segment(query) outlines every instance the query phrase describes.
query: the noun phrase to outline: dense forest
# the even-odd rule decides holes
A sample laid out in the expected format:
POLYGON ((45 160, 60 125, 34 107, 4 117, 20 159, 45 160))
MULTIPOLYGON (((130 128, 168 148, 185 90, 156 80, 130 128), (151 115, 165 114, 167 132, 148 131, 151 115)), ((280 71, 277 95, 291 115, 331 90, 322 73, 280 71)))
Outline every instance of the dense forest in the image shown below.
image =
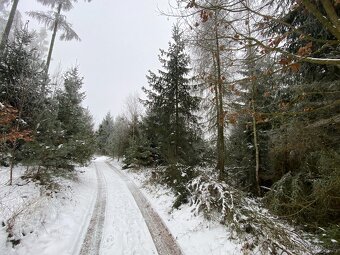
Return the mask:
POLYGON ((202 207, 210 205, 225 214, 229 213, 220 198, 226 194, 228 189, 236 189, 246 196, 261 198, 261 202, 275 214, 299 224, 309 231, 321 232, 319 227, 327 228, 334 238, 339 238, 340 201, 339 110, 339 17, 340 5, 337 1, 268 1, 264 2, 211 0, 207 1, 178 1, 169 15, 178 17, 168 49, 160 51, 159 60, 163 69, 147 73, 148 85, 143 88, 144 95, 140 101, 132 96, 126 103, 126 114, 115 119, 108 113, 100 125, 97 135, 100 152, 115 157, 122 158, 126 168, 155 167, 154 174, 159 182, 172 187, 177 194, 176 207, 191 200, 193 196, 200 201, 202 207), (139 113, 144 106, 145 114, 139 113), (205 191, 210 198, 203 197, 205 191))
MULTIPOLYGON (((15 0, 8 18, 1 19, 2 37, 0 48, 0 94, 1 164, 13 168, 16 163, 35 168, 34 177, 47 186, 51 176, 63 176, 73 169, 75 164, 86 164, 95 152, 122 160, 125 168, 152 169, 152 178, 157 182, 172 188, 177 197, 173 208, 178 208, 184 203, 196 203, 198 209, 209 217, 211 211, 217 212, 222 224, 233 226, 235 231, 263 235, 274 235, 288 246, 293 244, 283 238, 288 235, 278 228, 273 232, 271 219, 257 215, 251 209, 253 201, 267 209, 270 213, 307 231, 318 235, 321 241, 327 232, 324 244, 330 252, 339 252, 339 243, 329 240, 340 240, 340 56, 340 2, 333 0, 250 1, 246 0, 173 0, 171 11, 163 14, 176 18, 168 48, 161 50, 158 56, 162 69, 149 71, 140 98, 136 95, 128 97, 123 115, 113 117, 109 112, 95 131, 90 112, 81 105, 85 95, 81 90, 83 80, 77 68, 72 68, 60 77, 50 77, 49 68, 56 35, 59 31, 63 40, 80 39, 60 13, 71 9, 72 1, 38 1, 54 9, 52 13, 30 12, 30 16, 45 24, 52 32, 52 40, 47 48, 44 37, 13 18, 19 0, 15 0), (47 61, 42 55, 48 49, 47 61)), ((267 241, 271 247, 279 244, 267 241)))
MULTIPOLYGON (((61 30, 61 39, 70 40, 77 36, 70 26, 60 14, 60 9, 67 10, 73 5, 65 6, 57 1, 40 1, 53 9, 58 5, 59 14, 55 12, 54 21, 45 15, 45 22, 48 27, 53 28, 53 35, 49 47, 46 46, 46 30, 38 32, 29 30, 27 23, 23 24, 19 14, 15 15, 18 1, 14 1, 8 19, 3 19, 2 24, 4 28, 0 49, 0 93, 1 111, 0 115, 1 131, 1 164, 10 167, 11 171, 9 184, 12 184, 12 168, 17 164, 38 167, 34 176, 43 184, 48 184, 51 176, 64 175, 66 170, 72 169, 75 163, 84 164, 90 160, 95 150, 93 124, 92 117, 87 109, 81 105, 86 93, 81 91, 83 80, 76 66, 65 73, 53 77, 49 75, 49 68, 56 32, 61 30), (48 47, 48 53, 47 62, 43 57, 48 47)), ((9 1, 2 1, 2 11, 4 6, 9 4, 9 1)), ((30 15, 37 14, 33 11, 30 15)))

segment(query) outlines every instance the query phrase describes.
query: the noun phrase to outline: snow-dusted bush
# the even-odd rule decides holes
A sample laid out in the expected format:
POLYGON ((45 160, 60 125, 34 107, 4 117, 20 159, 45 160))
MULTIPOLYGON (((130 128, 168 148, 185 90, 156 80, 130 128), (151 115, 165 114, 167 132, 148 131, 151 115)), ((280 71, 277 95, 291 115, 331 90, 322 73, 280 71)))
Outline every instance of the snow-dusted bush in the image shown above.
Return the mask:
POLYGON ((235 193, 232 188, 225 183, 216 181, 216 179, 212 178, 207 175, 201 175, 189 182, 188 188, 191 194, 191 201, 195 206, 196 210, 196 214, 202 212, 208 217, 214 211, 220 212, 220 219, 223 223, 225 216, 232 214, 234 207, 234 197, 235 193))
POLYGON ((157 182, 164 184, 171 188, 175 192, 176 199, 173 205, 174 208, 178 208, 182 204, 188 202, 189 192, 187 188, 188 185, 198 174, 197 170, 193 167, 177 163, 178 164, 173 164, 166 166, 161 166, 157 167, 154 171, 157 182))
POLYGON ((261 254, 290 254, 314 254, 321 249, 306 240, 306 235, 302 232, 295 229, 285 222, 272 215, 261 205, 260 201, 249 197, 243 192, 222 181, 218 180, 211 171, 206 172, 190 181, 188 187, 190 195, 190 200, 195 209, 195 213, 203 213, 207 217, 217 219, 223 224, 228 225, 233 232, 238 238, 242 237, 244 242, 244 252, 257 251, 261 254))

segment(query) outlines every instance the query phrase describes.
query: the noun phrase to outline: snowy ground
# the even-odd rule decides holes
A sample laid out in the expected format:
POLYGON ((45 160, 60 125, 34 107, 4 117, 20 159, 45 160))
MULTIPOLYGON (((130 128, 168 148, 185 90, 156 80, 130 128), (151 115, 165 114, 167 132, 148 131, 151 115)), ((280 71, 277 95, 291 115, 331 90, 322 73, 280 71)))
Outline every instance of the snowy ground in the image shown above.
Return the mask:
MULTIPOLYGON (((12 186, 5 185, 8 179, 8 169, 1 167, 0 174, 1 187, 0 192, 1 209, 0 220, 7 224, 0 228, 0 254, 17 255, 38 255, 97 254, 103 255, 110 254, 125 255, 179 254, 181 253, 168 253, 162 246, 162 240, 172 241, 166 227, 157 223, 154 216, 158 216, 147 203, 137 205, 135 200, 136 194, 140 193, 139 197, 144 198, 137 189, 132 196, 126 181, 119 174, 119 169, 115 170, 104 161, 108 158, 100 157, 93 161, 90 166, 77 169, 79 180, 58 180, 61 189, 56 193, 45 190, 35 183, 20 179, 25 170, 22 166, 15 169, 15 180, 12 186), (18 245, 12 247, 11 243, 6 242, 7 236, 6 230, 11 218, 15 219, 13 226, 14 240, 21 240, 18 245), (146 222, 141 210, 150 216, 146 222), (154 242, 154 236, 160 234, 159 242, 154 242)), ((174 242, 171 246, 177 246, 174 242)))
POLYGON ((146 224, 131 194, 123 180, 100 158, 96 160, 96 167, 102 170, 105 184, 107 188, 107 202, 103 233, 101 243, 100 254, 141 254, 146 255, 157 254, 157 252, 146 224))
MULTIPOLYGON (((178 210, 173 210, 172 205, 174 201, 174 197, 170 190, 164 188, 163 186, 154 184, 148 184, 147 181, 151 172, 147 170, 137 172, 128 170, 128 171, 123 170, 125 174, 129 176, 140 189, 144 195, 149 201, 154 209, 156 210, 172 233, 177 240, 182 250, 185 255, 224 255, 243 254, 242 249, 242 244, 232 238, 231 234, 226 227, 216 222, 207 220, 201 215, 194 215, 193 209, 188 205, 181 206, 178 210)), ((118 168, 121 168, 120 163, 116 161, 111 161, 112 164, 118 168)))
POLYGON ((20 178, 26 169, 18 166, 15 170, 14 186, 5 185, 8 179, 8 168, 0 168, 0 223, 5 222, 5 226, 0 225, 0 255, 83 255, 87 254, 144 255, 157 254, 161 255, 180 254, 175 248, 173 252, 168 252, 163 241, 173 242, 170 246, 179 244, 182 253, 186 255, 217 255, 250 254, 248 249, 243 249, 244 244, 231 234, 228 228, 215 221, 208 221, 201 215, 194 215, 194 208, 184 204, 177 210, 172 209, 174 197, 170 190, 148 181, 151 174, 150 170, 141 171, 121 170, 120 164, 105 157, 98 157, 87 167, 77 168, 78 178, 66 180, 62 179, 58 180, 59 191, 53 193, 32 182, 20 178), (21 241, 12 249, 12 243, 6 242, 7 236, 6 229, 9 223, 13 224, 13 239, 21 241), (111 166, 105 162, 110 161, 111 166), (169 228, 172 235, 167 232, 169 228))
POLYGON ((13 225, 14 239, 20 239, 20 244, 12 248, 10 243, 5 242, 7 234, 5 231, 6 226, 0 229, 0 254, 12 255, 47 254, 75 254, 79 248, 78 245, 81 240, 84 227, 89 220, 94 203, 97 185, 95 177, 95 173, 91 167, 79 168, 79 180, 59 180, 60 191, 56 193, 51 193, 32 182, 23 181, 20 177, 24 173, 24 168, 17 167, 14 172, 15 179, 12 186, 5 185, 8 179, 8 169, 3 167, 0 171, 0 199, 1 203, 0 208, 0 218, 1 222, 7 222, 14 215, 16 215, 13 225))

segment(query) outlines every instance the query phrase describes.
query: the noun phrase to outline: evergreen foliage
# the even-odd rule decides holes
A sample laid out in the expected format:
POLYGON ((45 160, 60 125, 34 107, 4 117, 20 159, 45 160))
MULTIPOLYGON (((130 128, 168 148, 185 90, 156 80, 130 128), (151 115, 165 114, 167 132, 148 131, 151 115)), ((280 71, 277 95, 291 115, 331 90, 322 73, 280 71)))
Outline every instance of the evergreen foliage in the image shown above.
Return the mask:
MULTIPOLYGON (((269 155, 268 162, 272 171, 276 176, 271 179, 274 184, 271 191, 267 194, 266 199, 269 207, 273 209, 276 213, 297 219, 303 222, 318 222, 323 224, 331 222, 338 222, 340 218, 339 200, 334 195, 339 188, 338 184, 340 169, 336 163, 339 157, 339 112, 339 81, 340 69, 334 66, 306 63, 302 63, 299 69, 293 71, 285 70, 281 75, 289 75, 290 79, 282 79, 288 86, 282 86, 282 91, 286 96, 280 98, 285 105, 281 109, 280 121, 271 132, 270 141, 267 146, 269 155)), ((299 27, 300 31, 320 40, 310 42, 310 38, 305 38, 298 33, 289 33, 285 46, 287 51, 302 54, 307 54, 303 51, 308 51, 310 56, 322 58, 332 58, 340 55, 336 37, 319 22, 312 13, 304 11, 303 4, 291 9, 283 18, 283 21, 293 26, 299 27)), ((270 33, 282 34, 286 32, 283 25, 273 25, 270 33)), ((327 15, 320 2, 315 2, 322 14, 327 15)))
POLYGON ((197 125, 197 117, 195 114, 198 109, 199 103, 199 98, 193 95, 194 87, 188 77, 190 71, 189 66, 189 57, 185 51, 185 45, 180 31, 178 27, 174 27, 173 32, 173 42, 169 43, 169 47, 168 51, 161 51, 160 61, 163 66, 164 70, 159 70, 158 75, 151 72, 147 76, 150 89, 143 89, 149 99, 144 102, 147 109, 147 115, 145 121, 147 137, 151 143, 151 147, 157 151, 154 157, 159 158, 160 162, 168 164, 177 163, 193 164, 197 163, 197 154, 195 150, 195 145, 200 139, 200 131, 197 125))
MULTIPOLYGON (((336 194, 339 189, 339 137, 340 120, 339 103, 339 55, 340 26, 339 19, 339 1, 270 1, 265 3, 254 1, 222 1, 221 0, 178 1, 179 13, 188 25, 191 44, 195 58, 196 70, 206 99, 200 111, 208 113, 207 123, 213 123, 212 127, 222 122, 226 136, 225 168, 219 169, 227 183, 256 195, 263 196, 268 208, 277 214, 309 227, 322 226, 330 227, 339 224, 340 215, 339 198, 336 194)), ((162 150, 162 131, 168 138, 167 144, 171 143, 170 134, 162 127, 171 128, 171 119, 148 107, 146 122, 154 134, 148 136, 154 148, 158 149, 162 164, 168 164, 167 169, 171 172, 172 166, 162 150)), ((157 110, 170 100, 158 97, 162 92, 164 82, 161 75, 150 73, 149 82, 154 90, 146 91, 149 97, 158 99, 157 110)), ((201 199, 212 198, 211 203, 216 195, 213 186, 226 185, 221 180, 219 184, 209 185, 201 199)), ((222 146, 218 146, 215 156, 225 155, 222 146)), ((338 246, 334 241, 331 249, 336 250, 338 246)), ((211 144, 215 142, 216 136, 211 136, 211 144)), ((335 230, 334 237, 338 236, 335 230)))
POLYGON ((124 158, 125 167, 129 167, 134 166, 138 167, 143 166, 149 166, 154 165, 155 161, 153 157, 153 151, 148 141, 142 133, 141 135, 137 137, 134 140, 131 136, 129 143, 129 146, 126 151, 125 160, 124 158))
MULTIPOLYGON (((77 68, 70 69, 63 77, 63 87, 52 95, 48 71, 57 30, 64 28, 63 39, 79 38, 60 12, 71 10, 73 0, 38 0, 56 10, 51 14, 33 12, 29 14, 46 24, 53 32, 47 63, 42 60, 36 39, 37 35, 22 29, 15 32, 13 40, 5 38, 6 45, 0 45, 0 163, 13 169, 14 164, 22 163, 33 169, 35 178, 47 185, 53 176, 70 173, 75 164, 86 165, 94 152, 123 159, 126 167, 155 167, 154 179, 172 188, 177 198, 174 207, 190 201, 201 211, 210 216, 211 211, 219 212, 221 222, 230 224, 234 230, 266 236, 272 233, 274 218, 257 207, 258 203, 248 198, 246 193, 262 197, 267 207, 276 214, 311 228, 326 226, 337 236, 340 216, 340 156, 339 66, 340 50, 339 1, 270 1, 264 4, 260 1, 179 0, 179 8, 186 2, 185 11, 195 10, 186 21, 190 26, 190 41, 196 60, 192 64, 186 49, 185 32, 174 26, 169 49, 160 51, 159 59, 162 69, 147 75, 149 88, 143 88, 147 98, 143 101, 147 112, 142 118, 138 110, 137 97, 130 101, 127 115, 114 118, 108 112, 94 135, 91 114, 82 105, 85 95, 81 90, 83 83, 77 68), (199 115, 207 115, 206 126, 210 128, 204 140, 199 115), (202 105, 200 92, 205 94, 206 101, 202 105), (197 79, 189 78, 196 72, 197 79), (191 70, 190 65, 197 66, 196 70, 191 70), (199 92, 196 82, 201 81, 199 92)), ((289 246, 298 253, 309 251, 303 247, 294 248, 297 241, 289 238, 289 229, 280 223, 277 227, 277 240, 289 245, 278 247, 275 241, 268 241, 268 250, 275 252, 289 246)), ((0 27, 6 23, 2 19, 0 27)))
MULTIPOLYGON (((41 180, 44 176, 60 175, 63 169, 72 169, 74 164, 84 164, 89 161, 95 149, 94 142, 92 118, 87 110, 80 106, 84 97, 84 93, 80 92, 82 81, 76 68, 66 73, 64 79, 64 90, 60 90, 55 97, 49 93, 48 79, 45 72, 45 67, 39 53, 41 52, 32 45, 35 34, 24 29, 16 31, 14 41, 10 41, 6 46, 0 59, 0 101, 3 106, 1 110, 1 129, 7 135, 2 137, 1 152, 3 163, 9 161, 12 170, 14 164, 21 163, 39 168, 34 177, 41 180), (10 122, 5 120, 10 118, 14 116, 10 122)), ((49 177, 45 180, 47 185, 49 177)))
POLYGON ((64 91, 60 91, 57 96, 58 104, 58 113, 57 120, 60 121, 62 131, 62 135, 59 146, 63 147, 64 156, 62 154, 62 161, 59 163, 61 167, 68 166, 73 163, 85 164, 86 162, 90 160, 95 148, 92 119, 87 110, 82 107, 81 104, 85 96, 84 92, 80 91, 83 79, 79 76, 77 68, 73 68, 65 74, 64 81, 64 91))
POLYGON ((1 126, 2 131, 12 136, 12 139, 1 139, 1 158, 5 161, 9 161, 10 167, 10 182, 11 184, 13 166, 21 161, 26 157, 23 151, 23 146, 28 140, 23 138, 21 132, 26 129, 30 134, 30 141, 34 140, 33 135, 33 131, 39 121, 39 115, 38 113, 44 104, 42 89, 45 84, 45 76, 43 72, 43 66, 36 49, 30 47, 33 35, 25 29, 16 31, 14 40, 9 42, 0 54, 0 102, 7 107, 2 107, 1 111, 2 119, 6 125, 1 126), (15 117, 9 122, 4 120, 9 116, 5 114, 7 109, 15 108, 15 117))
POLYGON ((113 131, 114 125, 114 121, 110 113, 107 113, 101 124, 100 124, 96 134, 97 144, 98 149, 100 154, 107 155, 112 155, 113 153, 113 135, 114 129, 113 131))
POLYGON ((112 155, 118 158, 118 160, 125 157, 126 151, 129 146, 129 124, 126 118, 122 116, 117 116, 114 122, 113 131, 113 151, 112 155))
POLYGON ((32 129, 35 123, 36 125, 37 113, 36 109, 41 109, 43 102, 42 88, 45 84, 45 76, 43 72, 43 67, 44 67, 36 49, 29 47, 32 41, 33 35, 25 29, 16 31, 15 39, 8 44, 0 59, 0 100, 5 103, 7 103, 16 108, 19 109, 21 116, 25 116, 25 120, 32 129))

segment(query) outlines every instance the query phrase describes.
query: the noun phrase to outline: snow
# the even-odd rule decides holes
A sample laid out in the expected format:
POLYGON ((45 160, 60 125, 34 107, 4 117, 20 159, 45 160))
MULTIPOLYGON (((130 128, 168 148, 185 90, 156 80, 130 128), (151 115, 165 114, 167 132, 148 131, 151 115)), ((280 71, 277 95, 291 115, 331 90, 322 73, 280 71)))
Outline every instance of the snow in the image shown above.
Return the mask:
MULTIPOLYGON (((194 209, 187 206, 182 206, 179 210, 175 210, 169 215, 166 210, 161 211, 161 215, 168 224, 168 226, 177 239, 185 254, 189 255, 192 254, 202 255, 207 254, 221 255, 228 254, 240 254, 240 246, 238 243, 231 240, 231 236, 226 227, 223 226, 216 222, 209 222, 201 216, 194 216, 192 210, 194 209)), ((167 205, 168 209, 171 204, 159 204, 158 210, 161 210, 161 206, 167 205)), ((153 205, 154 207, 158 201, 154 200, 153 205)))
POLYGON ((12 186, 5 185, 8 180, 8 168, 0 168, 0 222, 6 222, 15 212, 20 212, 14 225, 15 239, 21 239, 20 244, 14 247, 6 241, 7 235, 5 228, 0 226, 0 254, 13 255, 64 255, 79 254, 90 223, 96 200, 97 192, 97 181, 95 165, 100 168, 103 174, 107 197, 106 202, 105 218, 99 255, 114 254, 131 255, 129 254, 147 255, 158 254, 145 222, 131 194, 123 181, 104 162, 106 157, 97 157, 89 167, 77 168, 79 180, 68 180, 58 179, 58 183, 61 187, 58 193, 46 196, 50 191, 44 189, 32 182, 23 181, 20 177, 25 170, 22 166, 14 169, 15 178, 12 186))
POLYGON ((7 236, 4 228, 2 226, 0 229, 0 254, 5 254, 9 253, 7 251, 7 249, 5 245, 7 236))
POLYGON ((27 125, 27 122, 24 120, 20 118, 19 120, 18 118, 18 122, 23 125, 27 125))
MULTIPOLYGON (((9 168, 0 167, 0 224, 5 221, 6 227, 0 226, 0 255, 62 255, 83 254, 84 242, 89 234, 98 235, 95 240, 98 245, 100 255, 112 254, 123 255, 147 255, 158 254, 155 245, 146 223, 124 179, 104 162, 109 161, 117 168, 121 169, 120 163, 105 157, 96 157, 89 166, 76 168, 78 179, 55 179, 59 187, 58 192, 52 192, 29 180, 20 178, 26 171, 25 167, 19 166, 14 169, 14 178, 12 187, 8 185, 9 168), (98 196, 106 202, 100 206, 98 217, 103 219, 103 225, 92 232, 90 226, 98 210, 98 196), (13 247, 7 240, 6 229, 11 218, 15 219, 13 226, 13 239, 20 239, 20 243, 13 247)), ((226 226, 213 219, 208 220, 201 214, 197 214, 194 205, 183 205, 178 209, 171 208, 175 199, 170 189, 151 181, 151 169, 143 169, 143 171, 122 170, 137 186, 150 203, 153 208, 159 215, 177 241, 185 255, 207 255, 243 254, 248 251, 245 245, 250 245, 251 240, 242 241, 226 226)), ((265 210, 261 209, 260 213, 266 214, 265 210)), ((256 252, 262 253, 256 249, 252 251, 256 252)))
POLYGON ((19 215, 14 226, 14 233, 16 238, 21 240, 20 244, 12 248, 10 244, 5 242, 6 238, 5 228, 1 228, 0 247, 1 254, 20 255, 38 254, 45 255, 74 254, 74 251, 78 249, 77 244, 79 240, 75 237, 80 236, 83 227, 89 220, 89 216, 92 211, 96 186, 93 169, 89 167, 85 168, 78 168, 80 179, 78 182, 70 180, 59 180, 59 184, 61 188, 59 192, 52 196, 46 196, 47 191, 31 182, 26 185, 22 185, 22 180, 18 177, 23 174, 24 169, 19 167, 14 169, 15 178, 13 186, 9 186, 3 185, 8 178, 8 170, 2 170, 0 175, 1 183, 0 200, 5 208, 1 208, 0 217, 2 221, 7 221, 14 213, 22 211, 19 215))
MULTIPOLYGON (((214 221, 209 221, 201 215, 194 215, 194 208, 188 205, 184 205, 178 209, 171 209, 175 198, 172 192, 160 185, 147 183, 151 173, 151 169, 145 169, 142 171, 135 172, 131 171, 124 171, 134 182, 139 188, 160 216, 176 239, 185 255, 205 255, 210 254, 214 255, 237 254, 242 254, 242 244, 236 240, 232 240, 232 235, 228 230, 228 228, 214 221)), ((121 169, 120 163, 116 161, 110 161, 114 166, 121 169)))
POLYGON ((104 227, 102 244, 101 247, 101 254, 119 254, 123 255, 131 254, 148 255, 157 254, 157 251, 155 247, 151 236, 145 222, 133 197, 123 180, 116 174, 112 170, 107 164, 97 159, 98 165, 103 171, 105 178, 107 187, 110 187, 108 195, 104 227))
MULTIPOLYGON (((259 218, 249 219, 241 213, 237 219, 235 218, 233 222, 238 222, 242 219, 256 221, 252 223, 254 228, 264 228, 263 232, 259 231, 259 233, 264 233, 264 236, 255 236, 246 233, 242 234, 238 233, 231 226, 219 224, 220 214, 211 213, 208 221, 202 213, 198 214, 195 205, 191 206, 187 204, 181 206, 178 210, 172 208, 175 198, 172 191, 152 180, 152 169, 145 168, 141 170, 123 170, 125 174, 129 176, 139 188, 166 224, 186 255, 201 255, 210 254, 214 255, 237 254, 271 254, 272 247, 268 245, 269 241, 273 242, 279 253, 286 254, 315 254, 320 252, 321 248, 314 241, 314 245, 305 233, 295 229, 286 222, 280 220, 275 216, 271 215, 268 210, 264 208, 254 199, 246 198, 243 205, 243 209, 247 209, 259 218), (264 223, 269 225, 262 226, 261 219, 267 219, 269 217, 268 222, 264 223), (286 247, 292 244, 283 238, 287 237, 295 245, 290 248, 286 247), (278 229, 270 233, 271 226, 278 229), (284 237, 274 235, 278 233, 284 234, 284 237)), ((121 169, 120 163, 112 160, 112 164, 121 169)), ((231 198, 231 209, 233 206, 233 199, 240 199, 237 197, 231 198)), ((233 192, 229 192, 228 195, 233 196, 233 192)), ((232 215, 236 218, 236 213, 232 215)))

